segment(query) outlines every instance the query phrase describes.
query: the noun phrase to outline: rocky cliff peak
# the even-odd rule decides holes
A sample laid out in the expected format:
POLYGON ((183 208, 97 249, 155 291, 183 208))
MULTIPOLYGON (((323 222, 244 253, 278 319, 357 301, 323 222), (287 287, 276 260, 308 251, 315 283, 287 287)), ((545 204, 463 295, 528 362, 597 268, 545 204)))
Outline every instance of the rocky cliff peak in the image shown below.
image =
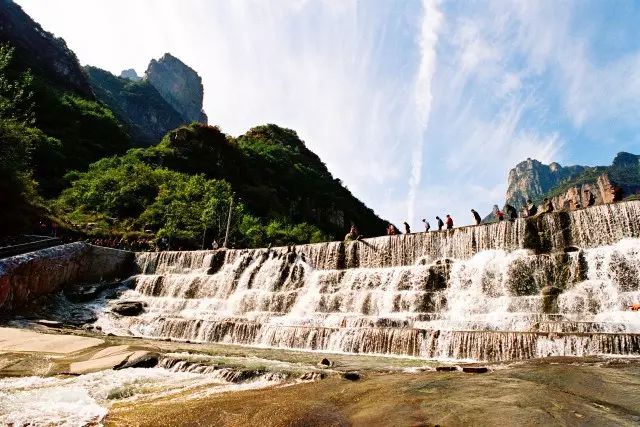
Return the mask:
POLYGON ((0 0, 0 43, 7 43, 16 49, 16 60, 22 62, 20 65, 25 68, 30 68, 36 74, 41 76, 51 83, 65 90, 71 90, 93 100, 94 96, 88 81, 75 55, 67 46, 63 39, 55 37, 44 29, 23 11, 21 7, 11 0, 0 0))
POLYGON ((640 155, 636 155, 626 152, 621 152, 617 154, 612 163, 612 167, 629 167, 638 166, 640 163, 640 155))
POLYGON ((131 68, 132 69, 127 69, 122 71, 119 77, 125 79, 131 80, 136 82, 142 80, 142 77, 139 76, 135 70, 131 68))
POLYGON ((563 167, 556 162, 546 165, 537 160, 530 158, 518 164, 509 172, 508 181, 508 186, 506 194, 506 202, 519 209, 526 204, 527 199, 536 199, 545 194, 563 180, 576 175, 586 169, 582 166, 577 166, 563 167))
POLYGON ((203 94, 204 90, 201 77, 191 68, 175 57, 167 53, 158 60, 152 60, 149 65, 145 74, 145 78, 176 111, 182 115, 185 121, 207 123, 207 117, 202 109, 203 103, 203 94))

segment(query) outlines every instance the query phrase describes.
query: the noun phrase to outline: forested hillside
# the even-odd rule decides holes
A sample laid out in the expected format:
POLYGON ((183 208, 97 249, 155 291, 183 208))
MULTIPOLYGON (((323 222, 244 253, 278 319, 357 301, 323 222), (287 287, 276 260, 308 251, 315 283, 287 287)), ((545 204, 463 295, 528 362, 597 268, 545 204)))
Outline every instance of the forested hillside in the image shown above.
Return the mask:
MULTIPOLYGON (((144 235, 150 239, 166 235, 184 247, 197 248, 223 236, 231 198, 235 204, 232 217, 231 242, 237 246, 303 243, 343 237, 352 222, 366 235, 382 234, 386 224, 334 178, 319 158, 299 139, 294 131, 273 125, 257 126, 236 139, 225 135, 218 128, 196 123, 180 127, 164 135, 163 126, 179 122, 172 109, 153 87, 146 82, 126 81, 94 67, 81 68, 76 57, 63 41, 44 30, 10 0, 0 0, 0 192, 0 236, 35 231, 40 222, 55 223, 76 235, 120 236, 130 234, 144 235), (161 127, 142 129, 143 122, 162 118, 161 127), (146 148, 131 148, 136 145, 152 145, 146 148)), ((166 54, 157 64, 171 60, 171 65, 179 61, 166 54)), ((185 74, 197 83, 199 76, 186 69, 185 74)), ((181 82, 187 78, 176 73, 181 82)))
POLYGON ((92 165, 87 173, 70 174, 73 183, 55 203, 58 213, 72 222, 79 224, 92 222, 103 228, 114 227, 125 230, 149 230, 191 246, 223 239, 231 196, 236 193, 231 240, 236 246, 256 246, 316 242, 340 237, 351 223, 358 224, 363 232, 374 235, 384 230, 385 223, 333 178, 319 158, 306 147, 293 131, 273 125, 259 126, 237 138, 226 136, 218 128, 199 124, 192 124, 170 132, 157 146, 130 150, 126 155, 102 160, 92 165))

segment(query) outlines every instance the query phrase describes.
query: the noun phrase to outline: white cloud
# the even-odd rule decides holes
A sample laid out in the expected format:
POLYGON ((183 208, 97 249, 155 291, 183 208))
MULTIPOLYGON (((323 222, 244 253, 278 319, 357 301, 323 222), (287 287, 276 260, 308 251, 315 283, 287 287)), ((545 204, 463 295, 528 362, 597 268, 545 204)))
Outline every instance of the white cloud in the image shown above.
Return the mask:
POLYGON ((562 160, 565 150, 582 142, 569 140, 563 132, 572 126, 581 131, 593 129, 595 123, 604 123, 601 130, 640 123, 640 53, 636 51, 601 62, 593 60, 592 46, 595 35, 575 21, 580 2, 533 1, 445 2, 430 0, 415 2, 301 0, 239 1, 103 0, 59 0, 54 8, 45 0, 18 0, 44 27, 65 38, 82 62, 100 66, 116 73, 132 66, 142 73, 149 59, 170 51, 197 70, 205 78, 205 108, 211 121, 235 136, 258 124, 270 122, 293 128, 355 194, 382 215, 399 224, 409 216, 415 228, 417 219, 448 211, 462 224, 472 221, 467 212, 473 206, 481 212, 502 201, 509 169, 529 156, 543 161, 562 160))
POLYGON ((420 52, 420 60, 415 87, 415 99, 418 131, 414 137, 413 146, 411 153, 411 176, 409 181, 408 206, 408 221, 413 222, 415 215, 415 199, 421 182, 424 151, 424 132, 428 128, 433 97, 432 90, 432 80, 435 72, 437 59, 436 46, 442 19, 442 15, 438 9, 438 3, 434 0, 423 0, 423 15, 419 42, 420 52))

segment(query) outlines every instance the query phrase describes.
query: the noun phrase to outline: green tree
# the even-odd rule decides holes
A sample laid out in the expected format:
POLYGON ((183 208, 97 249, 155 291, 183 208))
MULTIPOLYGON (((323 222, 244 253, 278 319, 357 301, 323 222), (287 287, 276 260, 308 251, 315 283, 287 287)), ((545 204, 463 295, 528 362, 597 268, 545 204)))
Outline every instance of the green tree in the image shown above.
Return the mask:
POLYGON ((4 44, 0 46, 0 119, 5 120, 11 120, 21 124, 30 125, 34 123, 34 110, 35 104, 33 98, 34 94, 32 89, 33 77, 30 71, 19 73, 12 72, 10 67, 14 56, 14 48, 4 44))

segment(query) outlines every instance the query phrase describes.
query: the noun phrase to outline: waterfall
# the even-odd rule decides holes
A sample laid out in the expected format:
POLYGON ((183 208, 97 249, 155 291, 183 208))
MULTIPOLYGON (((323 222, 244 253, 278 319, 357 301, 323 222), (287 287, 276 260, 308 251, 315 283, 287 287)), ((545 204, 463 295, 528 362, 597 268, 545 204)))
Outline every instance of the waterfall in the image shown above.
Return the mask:
POLYGON ((640 202, 628 202, 493 224, 436 232, 268 249, 146 253, 138 254, 136 261, 138 272, 132 279, 135 288, 124 293, 119 299, 145 302, 143 314, 125 318, 105 310, 97 315, 104 332, 157 338, 334 352, 379 354, 430 358, 499 361, 551 356, 640 355, 640 313, 629 311, 628 306, 640 302, 640 202))

